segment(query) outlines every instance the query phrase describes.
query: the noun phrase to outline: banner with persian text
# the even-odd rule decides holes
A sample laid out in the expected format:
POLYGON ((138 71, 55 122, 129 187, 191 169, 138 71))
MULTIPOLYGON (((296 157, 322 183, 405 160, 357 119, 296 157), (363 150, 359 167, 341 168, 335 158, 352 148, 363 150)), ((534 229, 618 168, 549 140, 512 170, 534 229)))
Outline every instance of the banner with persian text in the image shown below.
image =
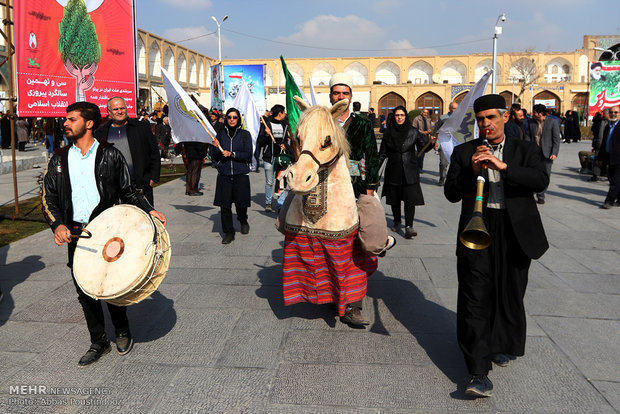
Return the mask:
POLYGON ((231 108, 230 103, 234 100, 242 85, 242 80, 245 82, 252 96, 252 98, 260 114, 264 113, 266 109, 264 78, 264 66, 262 65, 224 65, 223 69, 223 73, 225 101, 225 105, 226 109, 231 108))
POLYGON ((592 117, 598 112, 610 107, 620 105, 620 61, 600 61, 590 63, 590 77, 589 100, 589 116, 592 117))
POLYGON ((19 116, 37 116, 42 117, 65 116, 66 106, 77 101, 88 101, 96 104, 101 108, 103 117, 107 114, 106 104, 109 98, 119 95, 126 100, 129 116, 136 117, 135 20, 133 0, 30 0, 14 2, 17 87, 17 111, 19 116))

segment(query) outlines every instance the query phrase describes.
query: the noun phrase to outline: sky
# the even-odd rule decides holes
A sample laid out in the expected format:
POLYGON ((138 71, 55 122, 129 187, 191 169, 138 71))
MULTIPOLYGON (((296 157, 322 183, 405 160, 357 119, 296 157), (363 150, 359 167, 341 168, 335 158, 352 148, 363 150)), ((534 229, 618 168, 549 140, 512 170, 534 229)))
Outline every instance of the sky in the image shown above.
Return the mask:
POLYGON ((214 58, 218 57, 217 25, 210 17, 215 16, 221 23, 222 51, 222 59, 270 59, 279 57, 292 58, 440 55, 491 53, 494 28, 499 15, 505 13, 506 21, 502 23, 502 33, 498 39, 498 52, 516 52, 532 49, 536 51, 571 52, 582 47, 584 35, 620 35, 620 7, 612 0, 522 0, 516 1, 440 0, 421 2, 410 0, 287 0, 281 1, 229 0, 135 0, 137 27, 214 58), (228 19, 222 23, 222 18, 227 15, 228 19))

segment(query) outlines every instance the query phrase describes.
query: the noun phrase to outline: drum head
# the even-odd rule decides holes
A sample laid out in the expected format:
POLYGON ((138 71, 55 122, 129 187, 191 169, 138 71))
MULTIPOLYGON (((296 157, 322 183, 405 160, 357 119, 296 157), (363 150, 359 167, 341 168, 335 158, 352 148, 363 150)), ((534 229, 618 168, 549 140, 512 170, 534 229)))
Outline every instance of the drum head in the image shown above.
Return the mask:
POLYGON ((89 223, 86 229, 92 233, 92 237, 88 239, 79 239, 75 253, 73 271, 78 284, 85 293, 99 299, 115 298, 123 294, 140 282, 146 272, 150 269, 156 249, 152 244, 155 232, 153 223, 148 214, 135 206, 126 204, 114 206, 106 210, 89 223))

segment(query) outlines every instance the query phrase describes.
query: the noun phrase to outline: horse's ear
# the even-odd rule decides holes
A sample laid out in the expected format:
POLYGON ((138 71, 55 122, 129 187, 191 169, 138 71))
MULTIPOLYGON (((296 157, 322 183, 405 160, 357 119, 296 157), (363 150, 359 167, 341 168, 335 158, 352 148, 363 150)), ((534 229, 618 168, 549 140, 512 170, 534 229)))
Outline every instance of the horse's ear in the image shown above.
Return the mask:
POLYGON ((333 118, 336 118, 343 114, 347 109, 349 105, 349 100, 344 99, 339 101, 330 108, 330 112, 333 118))
POLYGON ((303 112, 307 110, 310 106, 300 97, 298 96, 294 96, 293 98, 299 109, 303 112))

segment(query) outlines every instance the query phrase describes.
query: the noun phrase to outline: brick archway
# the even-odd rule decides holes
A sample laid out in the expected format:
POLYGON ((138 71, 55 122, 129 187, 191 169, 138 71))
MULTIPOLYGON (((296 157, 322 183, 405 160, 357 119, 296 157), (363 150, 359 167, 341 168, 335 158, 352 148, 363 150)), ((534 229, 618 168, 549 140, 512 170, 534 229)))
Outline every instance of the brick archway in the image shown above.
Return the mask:
POLYGON ((534 105, 537 103, 543 103, 546 107, 554 110, 560 113, 562 112, 561 103, 561 99, 554 93, 547 90, 543 90, 545 91, 540 92, 533 97, 533 101, 534 105))

